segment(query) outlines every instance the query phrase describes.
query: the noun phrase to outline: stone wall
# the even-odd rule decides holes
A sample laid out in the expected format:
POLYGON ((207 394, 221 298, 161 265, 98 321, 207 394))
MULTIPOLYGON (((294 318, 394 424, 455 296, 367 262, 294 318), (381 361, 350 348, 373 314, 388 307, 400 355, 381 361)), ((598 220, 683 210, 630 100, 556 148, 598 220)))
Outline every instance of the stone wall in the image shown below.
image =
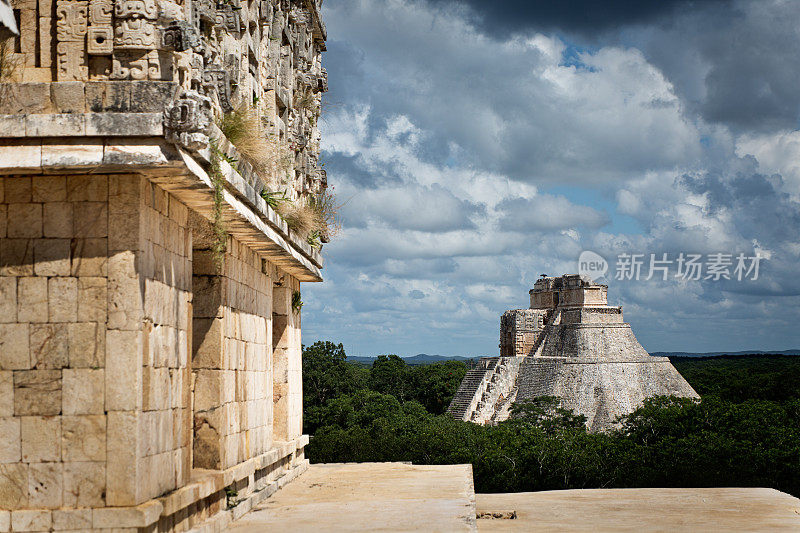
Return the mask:
POLYGON ((325 173, 318 166, 320 103, 328 81, 321 63, 325 34, 317 0, 210 1, 134 0, 11 0, 19 32, 0 30, 4 67, 0 72, 0 531, 64 530, 181 531, 198 526, 215 531, 306 469, 302 416, 300 282, 321 282, 319 245, 292 227, 260 196, 266 188, 300 204, 326 189, 325 173), (274 165, 259 166, 215 124, 235 112, 257 115, 259 133, 280 158, 274 165))
MULTIPOLYGON (((108 82, 125 84, 145 81, 174 84, 183 91, 193 91, 208 97, 216 116, 244 107, 257 109, 263 120, 264 134, 271 138, 275 153, 288 160, 275 166, 278 175, 261 175, 264 185, 284 190, 291 199, 302 199, 326 189, 326 172, 318 165, 319 135, 318 124, 322 92, 327 91, 327 74, 320 61, 327 35, 320 14, 321 0, 278 0, 217 2, 209 0, 180 1, 164 0, 12 0, 13 12, 20 22, 18 35, 10 35, 8 63, 16 67, 0 78, 0 83, 70 83, 74 86, 108 82)), ((35 113, 42 99, 31 101, 23 97, 14 99, 28 113, 35 113)), ((14 102, 0 103, 0 113, 14 114, 14 102)), ((156 99, 159 113, 168 102, 156 99)), ((85 112, 70 103, 71 112, 85 112)), ((8 100, 13 91, 4 91, 4 100, 8 100)))
MULTIPOLYGON (((141 175, 8 176, 0 179, 0 507, 9 510, 18 530, 50 528, 56 519, 95 529, 116 525, 118 517, 93 518, 92 509, 138 506, 188 486, 193 468, 232 472, 215 483, 238 483, 243 494, 255 493, 257 471, 263 489, 303 458, 294 448, 301 433, 300 342, 299 315, 291 306, 291 296, 300 282, 230 236, 222 267, 202 245, 209 232, 176 197, 141 175), (284 331, 273 356, 273 293, 284 299, 277 309, 284 331)), ((218 499, 221 486, 203 497, 218 499)))

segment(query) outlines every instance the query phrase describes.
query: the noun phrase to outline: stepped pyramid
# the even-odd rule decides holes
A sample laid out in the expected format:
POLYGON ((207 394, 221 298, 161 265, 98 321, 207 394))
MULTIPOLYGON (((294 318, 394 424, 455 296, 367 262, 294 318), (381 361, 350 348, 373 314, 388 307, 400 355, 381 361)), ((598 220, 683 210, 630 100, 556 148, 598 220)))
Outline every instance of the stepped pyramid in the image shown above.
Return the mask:
POLYGON ((448 409, 449 414, 458 419, 484 424, 506 420, 514 402, 546 395, 559 397, 564 407, 586 416, 590 431, 601 431, 613 428, 618 417, 632 412, 648 397, 662 395, 698 398, 697 394, 665 357, 651 357, 635 338, 629 324, 623 322, 622 307, 607 305, 607 286, 594 283, 577 275, 565 275, 560 277, 541 277, 530 292, 530 309, 507 310, 501 317, 500 357, 482 358, 477 367, 467 373, 448 409))

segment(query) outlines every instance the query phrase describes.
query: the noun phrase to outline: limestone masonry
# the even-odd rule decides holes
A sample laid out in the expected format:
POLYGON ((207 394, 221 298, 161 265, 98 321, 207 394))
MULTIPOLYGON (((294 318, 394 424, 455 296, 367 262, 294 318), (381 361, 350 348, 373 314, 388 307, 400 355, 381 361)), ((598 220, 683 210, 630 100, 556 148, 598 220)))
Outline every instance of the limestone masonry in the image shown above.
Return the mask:
POLYGON ((557 396, 564 407, 586 416, 589 430, 600 431, 613 428, 617 417, 632 412, 648 397, 666 395, 697 398, 697 394, 665 357, 651 357, 637 341, 629 325, 623 322, 621 307, 607 305, 607 286, 592 283, 575 274, 559 277, 541 277, 530 292, 530 309, 507 310, 501 318, 500 357, 482 358, 477 368, 468 372, 447 411, 455 418, 483 424, 507 420, 513 403, 542 396, 557 396))
POLYGON ((0 507, 0 531, 94 530, 135 531, 219 530, 307 468, 302 418, 300 283, 321 281, 319 248, 288 225, 259 194, 266 188, 300 204, 325 190, 327 177, 317 165, 319 143, 317 121, 327 78, 320 61, 326 37, 318 0, 180 0, 0 0, 0 507), (219 130, 215 121, 241 108, 257 111, 260 129, 282 159, 270 172, 251 163, 219 130))

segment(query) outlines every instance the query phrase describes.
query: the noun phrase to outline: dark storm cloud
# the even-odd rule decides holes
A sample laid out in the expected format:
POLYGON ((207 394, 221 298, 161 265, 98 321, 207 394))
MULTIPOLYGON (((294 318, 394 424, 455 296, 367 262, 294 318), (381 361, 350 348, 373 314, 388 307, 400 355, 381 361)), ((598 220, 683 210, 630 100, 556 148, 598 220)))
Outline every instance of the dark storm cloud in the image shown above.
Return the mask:
POLYGON ((659 20, 677 11, 694 10, 703 7, 730 4, 730 0, 618 0, 608 1, 586 0, 562 0, 557 2, 550 0, 429 0, 431 4, 448 5, 468 5, 474 12, 475 21, 487 32, 498 38, 505 38, 515 32, 529 30, 552 30, 592 35, 631 24, 644 24, 659 20))

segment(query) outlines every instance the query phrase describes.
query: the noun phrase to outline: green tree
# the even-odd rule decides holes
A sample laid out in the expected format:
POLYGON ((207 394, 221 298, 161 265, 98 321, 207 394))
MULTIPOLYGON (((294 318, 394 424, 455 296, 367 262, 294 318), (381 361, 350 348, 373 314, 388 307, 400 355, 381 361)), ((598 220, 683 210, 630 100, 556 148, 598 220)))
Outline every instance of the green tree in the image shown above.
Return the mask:
POLYGON ((441 414, 445 412, 467 371, 466 363, 459 361, 447 361, 447 362, 411 367, 411 376, 412 390, 410 397, 423 405, 427 411, 433 414, 441 414))
POLYGON ((302 356, 303 378, 304 432, 312 434, 319 425, 320 411, 328 402, 342 395, 349 394, 366 386, 367 370, 347 363, 345 350, 342 344, 337 344, 327 341, 319 341, 308 347, 304 347, 302 356))
POLYGON ((410 398, 413 389, 412 382, 412 375, 406 362, 401 358, 393 354, 391 355, 379 355, 373 363, 369 373, 369 388, 374 391, 395 396, 399 401, 404 401, 410 398))

